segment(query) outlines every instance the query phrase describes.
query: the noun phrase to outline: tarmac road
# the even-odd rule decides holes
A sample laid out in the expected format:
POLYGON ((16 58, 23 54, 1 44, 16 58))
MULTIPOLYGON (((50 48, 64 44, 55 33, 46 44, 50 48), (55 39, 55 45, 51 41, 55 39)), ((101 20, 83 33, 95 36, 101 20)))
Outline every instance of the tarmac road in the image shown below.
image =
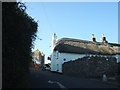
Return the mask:
POLYGON ((30 71, 28 87, 26 88, 57 88, 57 90, 59 89, 63 89, 78 88, 118 88, 117 86, 113 86, 109 84, 106 84, 102 82, 96 80, 82 79, 74 77, 66 76, 55 73, 53 73, 49 71, 43 71, 31 69, 30 71))

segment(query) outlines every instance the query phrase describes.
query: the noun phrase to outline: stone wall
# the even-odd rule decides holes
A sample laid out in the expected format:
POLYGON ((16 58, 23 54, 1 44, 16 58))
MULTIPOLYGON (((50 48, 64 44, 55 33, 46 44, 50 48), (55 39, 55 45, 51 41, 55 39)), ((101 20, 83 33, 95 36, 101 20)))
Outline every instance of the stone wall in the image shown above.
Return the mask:
POLYGON ((118 73, 118 65, 116 61, 116 58, 114 57, 97 57, 99 56, 92 57, 94 56, 90 57, 88 56, 80 59, 78 59, 74 61, 65 62, 62 67, 63 67, 63 74, 73 76, 84 78, 100 78, 104 75, 102 74, 106 74, 108 78, 109 77, 116 76, 118 73))

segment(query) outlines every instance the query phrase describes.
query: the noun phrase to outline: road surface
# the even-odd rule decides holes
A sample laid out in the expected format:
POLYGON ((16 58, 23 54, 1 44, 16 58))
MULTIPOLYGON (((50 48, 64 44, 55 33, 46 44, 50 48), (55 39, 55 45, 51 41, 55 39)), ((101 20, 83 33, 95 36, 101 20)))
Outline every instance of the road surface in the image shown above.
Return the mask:
POLYGON ((59 89, 62 90, 60 89, 65 89, 67 90, 71 88, 117 88, 117 86, 113 86, 109 84, 106 84, 100 81, 95 80, 83 79, 72 77, 58 74, 50 72, 51 71, 40 71, 39 69, 39 71, 32 69, 30 71, 29 79, 28 83, 29 81, 27 88, 57 88, 57 90, 59 89))

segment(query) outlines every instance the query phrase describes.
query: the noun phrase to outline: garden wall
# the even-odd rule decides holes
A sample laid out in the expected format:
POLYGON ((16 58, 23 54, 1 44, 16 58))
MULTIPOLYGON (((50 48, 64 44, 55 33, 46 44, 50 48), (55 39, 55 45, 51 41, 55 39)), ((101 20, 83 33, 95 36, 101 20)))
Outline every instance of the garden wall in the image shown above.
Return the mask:
POLYGON ((73 61, 65 62, 62 67, 63 67, 63 74, 66 75, 74 76, 84 78, 100 78, 104 75, 102 74, 106 74, 108 78, 109 77, 112 77, 117 75, 118 73, 118 65, 116 61, 116 58, 114 57, 101 57, 95 56, 96 57, 91 56, 93 57, 86 56, 88 57, 80 58, 78 59, 73 61))

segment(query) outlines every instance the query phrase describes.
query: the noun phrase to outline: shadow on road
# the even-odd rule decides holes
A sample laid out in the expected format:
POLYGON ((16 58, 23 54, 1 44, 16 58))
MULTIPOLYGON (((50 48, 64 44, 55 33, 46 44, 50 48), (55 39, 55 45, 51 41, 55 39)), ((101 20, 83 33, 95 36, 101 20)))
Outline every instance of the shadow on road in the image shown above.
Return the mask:
POLYGON ((64 75, 61 74, 48 71, 44 71, 32 69, 30 69, 30 71, 27 88, 52 88, 63 89, 78 88, 118 88, 118 86, 113 85, 106 83, 104 83, 98 80, 90 79, 85 79, 73 77, 64 75), (53 83, 54 82, 56 83, 53 83), (66 88, 63 88, 64 87, 66 88))

